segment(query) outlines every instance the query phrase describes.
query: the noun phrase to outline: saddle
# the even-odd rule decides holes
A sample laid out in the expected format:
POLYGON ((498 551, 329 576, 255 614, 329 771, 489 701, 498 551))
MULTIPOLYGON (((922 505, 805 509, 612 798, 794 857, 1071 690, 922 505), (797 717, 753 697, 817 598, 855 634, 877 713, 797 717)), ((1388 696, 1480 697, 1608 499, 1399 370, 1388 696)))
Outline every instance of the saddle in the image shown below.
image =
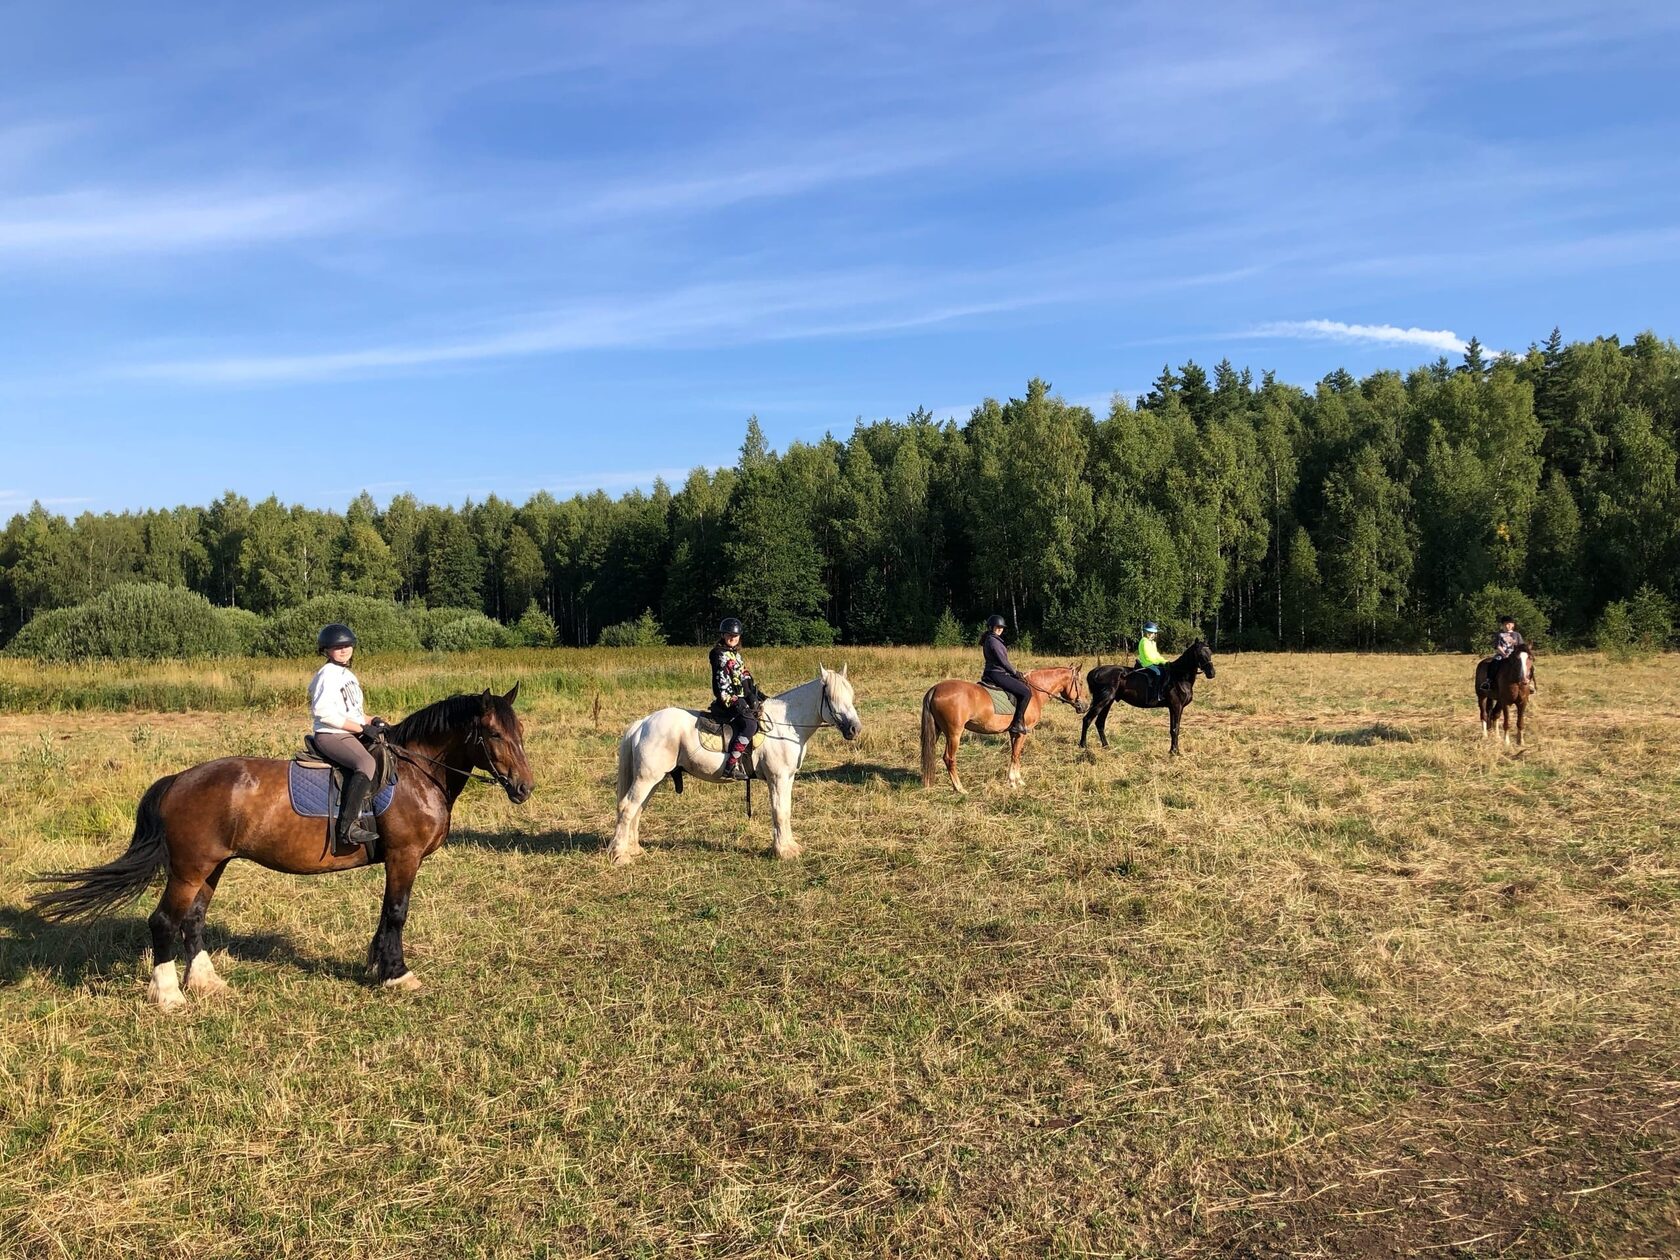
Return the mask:
MULTIPOLYGON (((294 755, 288 769, 288 787, 291 806, 298 816, 337 819, 346 771, 323 756, 315 743, 313 735, 305 736, 305 749, 294 755)), ((374 790, 362 817, 381 815, 388 808, 393 798, 397 781, 397 757, 382 738, 367 745, 375 761, 374 790)))
POLYGON ((1124 668, 1121 680, 1140 679, 1145 696, 1152 705, 1162 703, 1168 681, 1165 668, 1153 666, 1132 666, 1124 668))
MULTIPOLYGON (((733 738, 733 728, 731 724, 720 722, 706 710, 691 710, 695 717, 701 746, 708 751, 724 752, 733 738)), ((766 737, 765 732, 761 728, 750 741, 749 752, 756 751, 763 743, 766 737)))
POLYGON ((1017 699, 1005 691, 982 683, 978 683, 988 694, 991 698, 995 714, 1001 716, 1013 716, 1016 711, 1017 699))

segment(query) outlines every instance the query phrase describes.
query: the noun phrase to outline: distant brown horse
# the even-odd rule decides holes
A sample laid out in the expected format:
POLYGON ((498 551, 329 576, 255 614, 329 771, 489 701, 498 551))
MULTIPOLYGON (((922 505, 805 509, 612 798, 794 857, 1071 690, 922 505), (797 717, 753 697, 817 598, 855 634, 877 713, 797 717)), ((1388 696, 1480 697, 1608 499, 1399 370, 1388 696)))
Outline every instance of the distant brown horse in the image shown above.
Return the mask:
MULTIPOLYGON (((185 1007, 174 965, 177 938, 185 944, 187 990, 201 995, 226 989, 204 948, 203 929, 208 906, 227 863, 237 856, 292 875, 335 872, 371 864, 365 847, 343 856, 334 856, 323 819, 298 816, 290 806, 287 761, 230 757, 207 762, 157 780, 142 797, 129 850, 103 866, 41 877, 67 886, 32 897, 32 905, 48 920, 88 919, 117 910, 144 889, 159 869, 167 868, 167 883, 158 907, 149 918, 154 963, 149 997, 167 1011, 185 1007)), ((418 989, 420 983, 403 961, 402 936, 412 884, 422 860, 441 846, 448 833, 453 805, 475 770, 483 770, 517 805, 530 797, 533 783, 522 745, 523 729, 513 710, 517 684, 507 695, 456 695, 418 711, 386 732, 387 741, 404 765, 390 807, 374 822, 381 837, 386 883, 379 925, 368 951, 368 964, 387 988, 418 989)))
MULTIPOLYGON (((1013 722, 1014 712, 996 714, 990 693, 980 684, 949 678, 928 689, 922 705, 921 747, 923 786, 933 787, 937 769, 937 739, 942 732, 945 739, 944 761, 951 785, 959 794, 966 793, 956 770, 956 754, 963 730, 985 733, 1004 733, 1013 722)), ((1071 705, 1077 713, 1084 713, 1085 707, 1078 665, 1031 670, 1022 675, 1034 691, 1023 714, 1023 724, 1029 730, 1038 723, 1046 695, 1071 705)), ((1008 777, 1012 788, 1022 784, 1020 759, 1025 740, 1025 733, 1011 736, 1008 777)))
POLYGON ((1151 678, 1149 670, 1118 665, 1099 666, 1090 671, 1087 680, 1092 699, 1090 711, 1083 721, 1079 745, 1085 747, 1090 727, 1094 721, 1102 747, 1107 748, 1106 721, 1114 701, 1119 698, 1134 707, 1145 708, 1165 707, 1169 710, 1170 754, 1179 755, 1179 732, 1182 713, 1193 701, 1195 680, 1199 671, 1211 680, 1215 675, 1211 650, 1200 638, 1175 660, 1164 666, 1164 677, 1151 678))
POLYGON ((1533 644, 1525 643, 1505 657, 1479 660, 1474 677, 1484 739, 1503 715, 1503 739, 1505 744, 1510 745, 1511 709, 1517 711, 1516 744, 1522 746, 1526 707, 1533 690, 1533 644))

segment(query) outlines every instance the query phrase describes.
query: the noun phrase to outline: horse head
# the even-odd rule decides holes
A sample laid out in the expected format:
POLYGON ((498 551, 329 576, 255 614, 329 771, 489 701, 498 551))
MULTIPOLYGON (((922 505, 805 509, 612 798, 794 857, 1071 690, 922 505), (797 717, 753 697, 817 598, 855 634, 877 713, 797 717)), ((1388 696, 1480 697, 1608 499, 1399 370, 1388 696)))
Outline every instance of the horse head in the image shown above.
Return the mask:
POLYGON ((517 683, 506 695, 495 695, 487 688, 480 697, 481 711, 474 725, 472 737, 480 767, 502 786, 512 803, 520 804, 529 799, 534 789, 534 781, 523 746, 523 727, 513 708, 520 687, 517 683))
POLYGON ((1082 661, 1066 667, 1067 682, 1061 692, 1070 702, 1076 713, 1082 714, 1086 712, 1088 707, 1085 697, 1083 680, 1082 661))
POLYGON ((856 711, 854 693, 847 674, 847 667, 843 665, 841 671, 833 671, 819 665, 819 677, 822 684, 822 701, 825 711, 820 714, 825 720, 830 720, 846 741, 854 741, 861 732, 862 722, 856 711))
POLYGON ((1191 645, 1186 654, 1191 658, 1196 669, 1200 671, 1210 680, 1216 675, 1211 650, 1205 642, 1198 637, 1191 645))

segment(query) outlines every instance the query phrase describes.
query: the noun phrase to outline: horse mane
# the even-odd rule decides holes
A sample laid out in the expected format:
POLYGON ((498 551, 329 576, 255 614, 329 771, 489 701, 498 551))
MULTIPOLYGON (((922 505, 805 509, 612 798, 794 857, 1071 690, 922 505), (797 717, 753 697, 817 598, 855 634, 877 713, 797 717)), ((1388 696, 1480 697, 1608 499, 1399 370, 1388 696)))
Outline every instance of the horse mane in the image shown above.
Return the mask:
POLYGON ((484 697, 480 695, 457 694, 438 701, 414 712, 389 729, 387 739, 392 742, 405 745, 414 741, 453 732, 477 719, 484 712, 484 697))

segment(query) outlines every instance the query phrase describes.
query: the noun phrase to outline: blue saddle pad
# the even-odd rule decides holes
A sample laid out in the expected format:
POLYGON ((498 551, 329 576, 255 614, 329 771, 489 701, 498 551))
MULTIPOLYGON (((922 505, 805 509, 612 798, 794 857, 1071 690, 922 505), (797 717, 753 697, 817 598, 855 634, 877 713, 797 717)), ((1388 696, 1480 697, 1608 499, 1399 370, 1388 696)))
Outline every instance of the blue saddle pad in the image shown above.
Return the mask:
MULTIPOLYGON (((289 792, 291 805, 295 813, 304 817, 333 817, 336 812, 336 798, 331 789, 332 771, 324 768, 311 768, 292 762, 289 766, 289 792)), ((363 811, 363 816, 383 814, 390 804, 397 786, 395 779, 391 784, 375 795, 370 808, 363 811)))

